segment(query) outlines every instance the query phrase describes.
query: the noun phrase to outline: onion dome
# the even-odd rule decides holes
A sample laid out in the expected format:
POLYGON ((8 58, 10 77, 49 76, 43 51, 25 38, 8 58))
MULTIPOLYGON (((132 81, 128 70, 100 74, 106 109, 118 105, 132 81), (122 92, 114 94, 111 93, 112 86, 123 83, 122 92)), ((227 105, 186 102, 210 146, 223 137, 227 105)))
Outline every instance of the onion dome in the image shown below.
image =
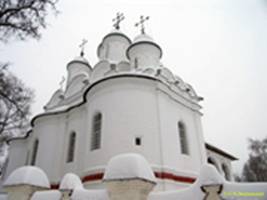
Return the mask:
POLYGON ((131 40, 124 34, 119 30, 117 29, 115 29, 105 36, 102 41, 98 47, 97 51, 97 55, 100 60, 107 60, 111 62, 112 63, 119 63, 119 62, 128 60, 125 54, 125 53, 127 49, 131 44, 131 40))
POLYGON ((81 74, 88 74, 88 76, 89 78, 92 70, 92 69, 87 59, 83 57, 83 52, 81 52, 81 55, 77 57, 70 61, 67 65, 68 76, 67 81, 67 85, 71 82, 73 78, 81 74))
POLYGON ((160 66, 160 60, 162 56, 162 50, 160 46, 156 43, 154 41, 150 36, 144 33, 142 33, 135 38, 133 44, 128 48, 126 53, 127 57, 131 62, 132 66, 136 68, 146 68, 150 67, 151 68, 160 66))

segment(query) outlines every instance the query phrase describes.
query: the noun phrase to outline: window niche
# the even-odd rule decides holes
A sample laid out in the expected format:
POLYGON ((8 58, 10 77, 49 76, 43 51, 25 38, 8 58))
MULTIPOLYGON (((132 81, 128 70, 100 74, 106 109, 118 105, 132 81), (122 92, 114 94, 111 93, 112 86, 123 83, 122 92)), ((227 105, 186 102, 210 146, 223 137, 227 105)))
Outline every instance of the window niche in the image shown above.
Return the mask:
POLYGON ((101 145, 101 138, 102 122, 102 114, 99 112, 95 114, 93 118, 92 126, 91 143, 91 151, 95 150, 100 149, 101 145))
POLYGON ((142 146, 142 138, 140 137, 135 137, 135 141, 134 142, 136 146, 142 146))
POLYGON ((74 161, 75 149, 76 137, 76 133, 74 132, 72 132, 69 137, 68 145, 67 158, 66 162, 69 163, 74 161))
POLYGON ((31 163, 29 164, 34 165, 36 164, 37 152, 38 154, 39 140, 37 139, 35 139, 33 146, 32 156, 31 159, 31 163))
POLYGON ((182 154, 189 155, 189 150, 187 138, 187 134, 185 124, 183 122, 179 121, 178 124, 179 139, 180 141, 180 150, 182 154))

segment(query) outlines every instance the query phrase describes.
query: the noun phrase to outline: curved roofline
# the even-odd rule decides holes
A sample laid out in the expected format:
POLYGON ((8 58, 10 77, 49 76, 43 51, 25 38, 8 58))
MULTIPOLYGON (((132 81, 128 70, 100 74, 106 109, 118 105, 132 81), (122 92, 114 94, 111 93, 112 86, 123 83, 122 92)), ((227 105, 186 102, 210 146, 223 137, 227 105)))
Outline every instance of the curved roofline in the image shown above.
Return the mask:
POLYGON ((124 34, 119 32, 110 32, 112 33, 108 33, 107 36, 106 34, 102 40, 103 41, 108 37, 115 35, 116 36, 121 36, 127 39, 130 44, 132 44, 132 42, 130 38, 124 34))
POLYGON ((104 78, 97 81, 90 85, 83 94, 83 101, 78 104, 72 106, 66 109, 61 111, 57 111, 48 113, 43 113, 39 114, 32 118, 31 122, 31 126, 34 127, 34 121, 40 117, 52 115, 64 113, 69 111, 86 103, 87 101, 86 96, 89 91, 96 85, 107 80, 115 78, 128 77, 132 77, 143 78, 152 80, 156 81, 160 81, 159 80, 153 77, 151 77, 143 75, 121 74, 122 75, 113 76, 104 78))
POLYGON ((119 74, 121 75, 112 76, 101 79, 93 83, 87 88, 83 94, 82 102, 81 102, 78 104, 72 106, 66 109, 59 111, 44 113, 39 114, 32 118, 31 122, 31 126, 34 127, 34 121, 40 117, 53 115, 65 113, 70 111, 71 110, 84 104, 87 102, 86 96, 89 91, 96 85, 100 83, 111 79, 118 78, 130 77, 130 78, 134 77, 135 78, 142 78, 151 80, 159 82, 164 84, 161 80, 157 79, 157 78, 144 75, 138 74, 119 74))
POLYGON ((23 136, 11 138, 7 140, 7 142, 8 144, 13 141, 16 140, 23 140, 29 137, 29 136, 32 131, 32 129, 28 131, 27 131, 25 135, 23 136))
POLYGON ((134 43, 129 46, 126 51, 126 55, 129 60, 130 60, 129 55, 129 53, 130 49, 137 45, 142 44, 149 44, 154 46, 159 49, 160 53, 160 57, 161 59, 163 52, 162 54, 162 50, 160 46, 154 42, 148 41, 141 41, 134 43))
POLYGON ((69 65, 73 63, 78 63, 83 64, 87 66, 91 69, 92 69, 92 68, 89 63, 77 60, 74 60, 70 61, 67 65, 67 69, 69 65))

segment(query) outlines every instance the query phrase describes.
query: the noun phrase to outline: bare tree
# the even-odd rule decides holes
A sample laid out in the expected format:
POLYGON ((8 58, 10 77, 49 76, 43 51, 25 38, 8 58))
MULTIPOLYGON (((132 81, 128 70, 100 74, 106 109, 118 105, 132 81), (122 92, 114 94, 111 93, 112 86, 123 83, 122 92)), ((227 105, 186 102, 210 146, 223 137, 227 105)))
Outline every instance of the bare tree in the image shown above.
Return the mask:
POLYGON ((7 69, 8 64, 0 64, 0 143, 8 140, 11 138, 16 137, 20 135, 25 133, 29 128, 30 106, 33 99, 33 92, 28 88, 17 78, 7 69))
POLYGON ((0 0, 0 40, 5 42, 12 37, 16 37, 23 40, 29 37, 39 39, 41 35, 40 33, 40 29, 45 28, 47 24, 46 19, 47 14, 51 11, 57 14, 57 10, 55 6, 58 0, 0 0))
POLYGON ((248 161, 245 164, 243 168, 242 177, 242 181, 255 182, 255 181, 262 182, 266 182, 267 180, 267 138, 266 138, 262 140, 257 140, 249 139, 249 146, 250 152, 248 161))

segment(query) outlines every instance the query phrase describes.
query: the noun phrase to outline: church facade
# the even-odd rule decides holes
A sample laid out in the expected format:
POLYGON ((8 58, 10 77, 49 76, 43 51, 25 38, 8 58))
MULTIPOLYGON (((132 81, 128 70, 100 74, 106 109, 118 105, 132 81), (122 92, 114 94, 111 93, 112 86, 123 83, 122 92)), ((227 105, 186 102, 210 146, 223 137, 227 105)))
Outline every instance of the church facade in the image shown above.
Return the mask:
POLYGON ((68 76, 65 89, 61 88, 56 91, 44 108, 44 112, 34 117, 31 123, 33 128, 25 137, 11 141, 9 162, 7 168, 6 177, 16 168, 26 165, 34 165, 44 170, 48 177, 52 188, 57 188, 64 174, 71 172, 78 175, 86 188, 103 188, 102 180, 107 163, 114 156, 124 153, 137 153, 145 157, 157 178, 156 190, 163 191, 186 187, 195 181, 199 173, 201 166, 208 162, 216 166, 219 172, 227 179, 232 181, 231 162, 237 158, 205 142, 203 136, 201 120, 202 115, 200 101, 204 99, 196 93, 192 86, 184 81, 161 64, 161 59, 163 52, 160 46, 142 28, 141 34, 132 40, 126 35, 120 31, 117 23, 114 30, 104 36, 97 49, 98 62, 93 66, 86 60, 83 51, 80 56, 69 62, 66 67, 68 76))

